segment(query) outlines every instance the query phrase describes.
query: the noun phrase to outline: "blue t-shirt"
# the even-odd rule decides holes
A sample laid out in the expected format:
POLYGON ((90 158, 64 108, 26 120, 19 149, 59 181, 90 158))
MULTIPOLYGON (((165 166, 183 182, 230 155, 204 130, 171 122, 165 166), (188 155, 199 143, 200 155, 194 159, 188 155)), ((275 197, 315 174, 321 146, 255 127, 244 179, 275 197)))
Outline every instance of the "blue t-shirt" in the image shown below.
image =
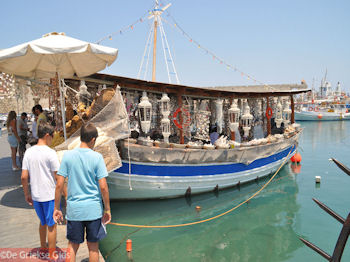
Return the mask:
POLYGON ((102 155, 90 149, 84 148, 76 148, 76 149, 68 151, 64 154, 58 174, 64 177, 68 177, 68 185, 67 210, 66 219, 72 221, 90 221, 98 219, 102 217, 103 213, 102 198, 98 180, 108 176, 105 164, 102 155))

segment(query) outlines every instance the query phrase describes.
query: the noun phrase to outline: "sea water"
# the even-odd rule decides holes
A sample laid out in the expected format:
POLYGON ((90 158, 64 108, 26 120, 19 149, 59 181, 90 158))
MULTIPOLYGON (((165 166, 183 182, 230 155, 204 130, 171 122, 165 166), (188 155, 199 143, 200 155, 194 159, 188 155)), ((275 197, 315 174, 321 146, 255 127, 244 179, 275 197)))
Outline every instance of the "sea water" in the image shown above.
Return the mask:
MULTIPOLYGON (((350 178, 328 159, 333 157, 350 167, 349 153, 350 139, 350 121, 335 121, 331 122, 300 122, 304 129, 299 141, 299 151, 303 158, 299 166, 286 165, 269 185, 256 197, 228 214, 213 220, 195 225, 171 228, 132 228, 107 225, 108 236, 100 243, 101 252, 107 261, 192 261, 325 261, 322 257, 303 244, 298 238, 300 236, 317 245, 328 253, 332 255, 342 225, 326 213, 313 202, 312 198, 318 199, 345 218, 350 210, 350 200, 349 196, 350 178), (125 249, 127 239, 132 239, 133 251, 128 255, 125 249), (321 184, 315 184, 315 176, 321 176, 321 184)), ((244 186, 221 191, 217 194, 211 193, 194 196, 190 199, 182 198, 170 200, 136 201, 112 202, 112 222, 145 225, 174 225, 203 220, 221 214, 249 198, 267 182, 267 178, 244 186), (200 205, 200 211, 195 210, 200 205)), ((350 244, 345 247, 342 261, 350 261, 350 244)))

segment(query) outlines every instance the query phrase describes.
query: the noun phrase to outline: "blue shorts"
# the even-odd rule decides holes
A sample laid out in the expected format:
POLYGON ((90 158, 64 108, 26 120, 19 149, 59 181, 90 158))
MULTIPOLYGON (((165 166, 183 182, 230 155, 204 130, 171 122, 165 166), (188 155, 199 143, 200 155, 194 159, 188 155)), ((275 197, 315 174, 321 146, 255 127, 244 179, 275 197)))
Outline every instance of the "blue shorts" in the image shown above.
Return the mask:
POLYGON ((102 224, 101 219, 102 218, 91 221, 67 221, 67 239, 72 242, 78 244, 83 243, 84 241, 84 237, 85 231, 86 229, 86 238, 87 242, 97 242, 104 238, 107 234, 105 229, 103 225, 102 224))
POLYGON ((55 225, 55 221, 53 220, 54 204, 54 200, 50 200, 52 201, 41 202, 33 201, 33 205, 36 212, 40 220, 42 226, 43 225, 47 225, 51 227, 51 226, 55 225))
POLYGON ((18 142, 15 136, 16 135, 9 135, 7 140, 8 140, 9 145, 10 143, 10 147, 15 148, 19 147, 18 146, 18 142))

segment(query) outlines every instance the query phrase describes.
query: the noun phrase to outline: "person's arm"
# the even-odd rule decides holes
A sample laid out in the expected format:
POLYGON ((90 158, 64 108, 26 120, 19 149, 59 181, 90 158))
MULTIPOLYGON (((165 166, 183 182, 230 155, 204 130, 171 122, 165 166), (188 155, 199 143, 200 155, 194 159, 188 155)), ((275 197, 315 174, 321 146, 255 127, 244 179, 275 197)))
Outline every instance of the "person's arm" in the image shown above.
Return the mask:
POLYGON ((105 177, 98 180, 101 193, 104 205, 104 213, 102 219, 102 223, 104 224, 108 224, 111 220, 111 214, 110 203, 108 185, 105 177))
POLYGON ((24 170, 24 168, 22 171, 21 180, 25 197, 26 202, 30 205, 33 205, 33 203, 31 195, 29 191, 28 183, 29 179, 29 174, 28 170, 24 170))
MULTIPOLYGON (((56 175, 56 180, 55 199, 55 206, 53 214, 53 218, 56 223, 63 221, 63 217, 62 213, 60 209, 60 202, 63 188, 64 184, 64 177, 59 175, 56 175)), ((55 173, 57 173, 56 171, 55 173)))

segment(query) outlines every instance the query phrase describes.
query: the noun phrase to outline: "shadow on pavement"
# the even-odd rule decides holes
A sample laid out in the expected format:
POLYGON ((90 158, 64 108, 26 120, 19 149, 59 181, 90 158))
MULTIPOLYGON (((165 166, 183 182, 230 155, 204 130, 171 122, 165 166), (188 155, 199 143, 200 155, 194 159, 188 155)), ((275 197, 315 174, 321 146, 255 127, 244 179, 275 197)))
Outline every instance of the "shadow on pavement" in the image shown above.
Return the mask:
POLYGON ((13 171, 12 169, 11 158, 9 157, 4 157, 0 159, 0 189, 2 189, 20 185, 21 183, 20 176, 21 178, 21 171, 13 171))
POLYGON ((33 207, 31 206, 25 201, 22 187, 18 187, 18 188, 12 190, 5 193, 1 199, 0 202, 1 205, 9 207, 19 208, 32 209, 33 207))

